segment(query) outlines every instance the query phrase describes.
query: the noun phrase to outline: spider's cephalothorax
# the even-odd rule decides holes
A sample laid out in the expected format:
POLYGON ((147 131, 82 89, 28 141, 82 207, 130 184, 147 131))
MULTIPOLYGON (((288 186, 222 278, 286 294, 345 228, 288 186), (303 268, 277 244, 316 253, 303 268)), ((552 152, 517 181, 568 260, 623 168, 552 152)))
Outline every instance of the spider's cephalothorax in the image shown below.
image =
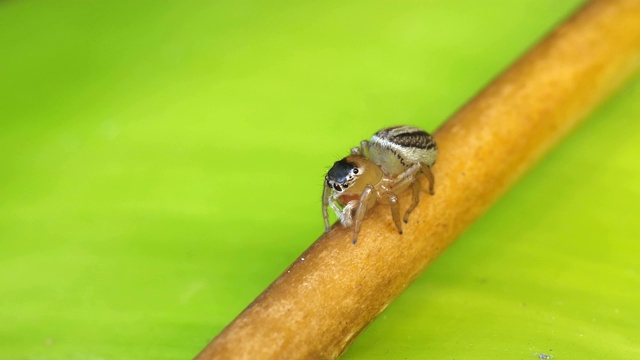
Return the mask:
POLYGON ((403 220, 406 224, 409 215, 415 208, 419 201, 420 184, 416 177, 422 172, 429 179, 429 191, 433 195, 434 179, 430 168, 437 158, 437 147, 432 137, 426 132, 418 128, 407 126, 398 126, 383 129, 374 134, 370 141, 361 141, 361 147, 351 148, 351 155, 336 162, 326 175, 323 196, 323 214, 326 232, 330 227, 327 208, 331 207, 337 215, 344 226, 354 226, 353 244, 355 244, 366 211, 378 201, 390 205, 393 219, 398 232, 402 235, 402 227, 397 194, 411 186, 413 191, 412 202, 405 214, 403 220))

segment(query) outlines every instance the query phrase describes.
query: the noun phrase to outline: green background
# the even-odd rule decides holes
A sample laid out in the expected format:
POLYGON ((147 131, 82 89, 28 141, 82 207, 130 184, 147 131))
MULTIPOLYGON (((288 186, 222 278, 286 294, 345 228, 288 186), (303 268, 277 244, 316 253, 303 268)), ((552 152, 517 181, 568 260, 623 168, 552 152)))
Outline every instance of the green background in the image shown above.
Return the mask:
MULTIPOLYGON (((574 0, 488 1, 459 0, 403 1, 102 1, 0 1, 0 359, 191 359, 322 232, 320 198, 324 173, 357 142, 384 126, 412 123, 431 131, 578 5, 574 0)), ((535 359, 540 352, 562 359, 640 359, 640 185, 640 82, 636 78, 553 151, 483 217, 363 333, 343 358, 349 359, 535 359)))

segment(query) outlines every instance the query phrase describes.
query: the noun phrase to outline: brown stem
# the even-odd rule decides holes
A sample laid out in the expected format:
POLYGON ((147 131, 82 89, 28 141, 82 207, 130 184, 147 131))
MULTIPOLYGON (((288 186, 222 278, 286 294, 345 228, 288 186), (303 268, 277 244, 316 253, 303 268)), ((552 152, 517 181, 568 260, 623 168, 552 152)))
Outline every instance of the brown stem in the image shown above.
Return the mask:
MULTIPOLYGON (((434 134, 440 150, 439 158, 432 170, 436 180, 435 195, 421 194, 422 199, 404 227, 404 235, 399 235, 394 226, 387 206, 377 205, 366 218, 356 246, 351 243, 352 230, 338 225, 321 237, 199 354, 198 359, 313 359, 338 357, 365 327, 379 314, 454 240, 553 145, 628 77, 637 68, 640 57, 640 0, 603 0, 590 2, 548 36, 464 107, 434 134)), ((407 191, 401 198, 401 204, 408 204, 410 195, 407 191)))

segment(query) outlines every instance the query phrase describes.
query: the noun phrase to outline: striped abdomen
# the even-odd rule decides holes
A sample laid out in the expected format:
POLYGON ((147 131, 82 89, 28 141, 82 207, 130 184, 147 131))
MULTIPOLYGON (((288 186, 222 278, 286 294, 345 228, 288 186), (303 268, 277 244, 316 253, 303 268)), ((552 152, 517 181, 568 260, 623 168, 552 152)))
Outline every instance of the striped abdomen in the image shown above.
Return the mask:
POLYGON ((386 174, 393 176, 401 173, 416 163, 423 163, 430 166, 434 163, 437 157, 437 146, 430 134, 425 131, 415 127, 407 126, 398 126, 383 129, 374 134, 369 143, 369 157, 371 161, 380 166, 386 174))

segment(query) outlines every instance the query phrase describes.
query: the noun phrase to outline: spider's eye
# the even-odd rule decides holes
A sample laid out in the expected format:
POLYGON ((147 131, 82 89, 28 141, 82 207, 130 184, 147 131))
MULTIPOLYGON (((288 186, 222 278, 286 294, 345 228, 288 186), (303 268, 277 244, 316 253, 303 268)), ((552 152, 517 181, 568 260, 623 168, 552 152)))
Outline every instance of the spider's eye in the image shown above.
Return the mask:
POLYGON ((353 174, 358 174, 359 173, 359 169, 357 168, 355 168, 352 170, 353 174))

